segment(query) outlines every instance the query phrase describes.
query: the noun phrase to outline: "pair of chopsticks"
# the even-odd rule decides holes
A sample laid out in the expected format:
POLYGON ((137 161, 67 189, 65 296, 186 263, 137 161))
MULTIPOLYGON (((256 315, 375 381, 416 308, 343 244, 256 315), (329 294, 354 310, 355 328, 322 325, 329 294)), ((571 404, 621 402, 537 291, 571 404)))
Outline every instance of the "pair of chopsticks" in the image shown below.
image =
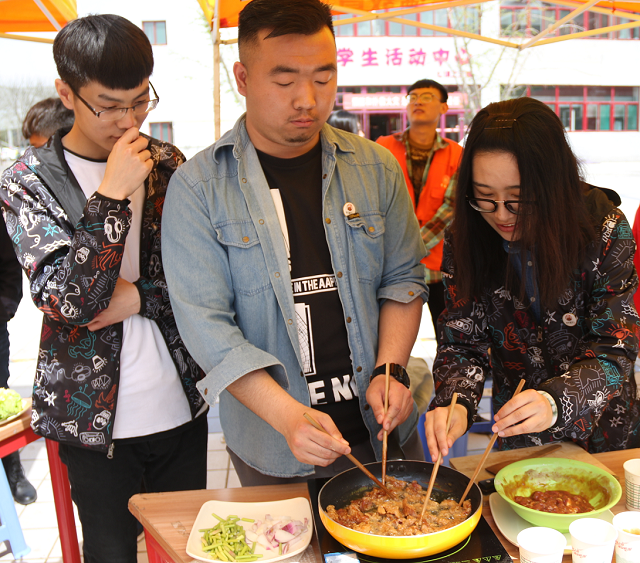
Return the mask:
MULTIPOLYGON (((474 483, 476 478, 483 466, 499 434, 494 433, 491 438, 489 443, 478 465, 475 470, 473 475, 470 480, 468 485, 461 498, 459 502, 459 506, 461 506, 466 497, 474 483)), ((520 393, 525 384, 525 380, 521 379, 515 392, 514 392, 513 398, 520 393)))
MULTIPOLYGON (((386 476, 387 446, 388 440, 388 433, 385 429, 383 432, 382 457, 382 481, 378 480, 368 469, 351 454, 345 454, 348 458, 391 498, 395 498, 395 495, 385 486, 386 476)), ((386 416, 388 409, 388 400, 390 380, 390 364, 386 362, 385 379, 384 416, 386 416)), ((330 434, 306 412, 304 415, 305 419, 313 425, 317 429, 327 434, 330 434)))
MULTIPOLYGON (((418 525, 420 526, 425 513, 428 502, 430 499, 439 467, 442 461, 442 452, 439 451, 437 460, 434 466, 424 501, 422 510, 418 525)), ((458 394, 453 392, 452 400, 449 409, 446 425, 446 434, 448 434, 452 417, 457 400, 458 394)))
MULTIPOLYGON (((349 459, 379 487, 391 498, 395 498, 392 492, 379 480, 360 462, 351 454, 345 454, 348 459, 349 459)), ((317 429, 329 435, 330 435, 310 414, 304 413, 303 415, 307 421, 313 425, 317 429)))

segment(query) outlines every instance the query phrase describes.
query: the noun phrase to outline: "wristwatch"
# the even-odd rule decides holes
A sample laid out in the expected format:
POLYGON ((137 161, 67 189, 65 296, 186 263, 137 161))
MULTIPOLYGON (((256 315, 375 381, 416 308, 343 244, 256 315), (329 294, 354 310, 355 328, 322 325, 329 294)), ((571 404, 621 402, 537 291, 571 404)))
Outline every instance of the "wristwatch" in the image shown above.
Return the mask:
MULTIPOLYGON (((408 374, 405 368, 398 364, 393 363, 389 364, 390 369, 389 370, 390 376, 394 377, 398 381, 406 387, 410 389, 410 379, 408 374)), ((376 367, 373 371, 370 378, 370 383, 377 375, 384 375, 386 372, 386 364, 376 367)))

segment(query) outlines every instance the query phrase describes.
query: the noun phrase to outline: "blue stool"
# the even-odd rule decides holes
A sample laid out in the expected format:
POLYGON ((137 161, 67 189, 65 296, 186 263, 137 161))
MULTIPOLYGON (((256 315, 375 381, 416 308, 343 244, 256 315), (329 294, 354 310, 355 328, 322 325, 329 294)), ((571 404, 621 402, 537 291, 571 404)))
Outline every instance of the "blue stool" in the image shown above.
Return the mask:
POLYGON ((12 495, 3 465, 0 462, 0 542, 5 542, 5 550, 0 552, 0 557, 9 553, 13 554, 14 559, 18 559, 28 554, 32 550, 26 545, 24 537, 16 511, 12 495))

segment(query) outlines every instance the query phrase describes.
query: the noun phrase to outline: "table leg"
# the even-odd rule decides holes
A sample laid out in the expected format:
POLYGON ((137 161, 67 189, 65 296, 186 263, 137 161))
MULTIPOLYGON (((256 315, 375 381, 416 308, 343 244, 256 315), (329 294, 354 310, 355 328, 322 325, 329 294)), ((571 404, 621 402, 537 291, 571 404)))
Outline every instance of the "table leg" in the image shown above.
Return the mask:
POLYGON ((148 563, 174 563, 174 561, 166 552, 162 547, 153 537, 149 531, 145 527, 145 540, 147 549, 148 563))
POLYGON ((66 466, 61 461, 58 454, 58 443, 49 439, 45 439, 47 450, 59 531, 63 558, 64 563, 81 563, 74 515, 66 466))

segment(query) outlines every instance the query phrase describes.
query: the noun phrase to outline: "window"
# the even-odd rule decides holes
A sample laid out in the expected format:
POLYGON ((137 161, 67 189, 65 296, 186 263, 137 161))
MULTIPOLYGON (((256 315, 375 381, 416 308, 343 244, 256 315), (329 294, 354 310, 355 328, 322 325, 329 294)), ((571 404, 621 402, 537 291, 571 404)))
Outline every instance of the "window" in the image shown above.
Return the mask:
MULTIPOLYGON (((546 3, 539 0, 502 0, 500 6, 501 37, 533 37, 552 24, 568 15, 571 10, 555 5, 546 3)), ((626 18, 587 11, 562 26, 549 35, 549 37, 564 35, 631 22, 626 18)), ((640 39, 640 28, 633 28, 614 32, 606 33, 588 37, 592 39, 640 39)))
POLYGON ((559 117, 567 131, 638 131, 639 87, 583 86, 513 86, 509 88, 501 86, 501 99, 506 99, 524 96, 530 96, 546 103, 559 117))
MULTIPOLYGON (((457 7, 449 10, 443 9, 411 14, 406 14, 399 17, 405 20, 415 21, 446 28, 454 28, 473 33, 480 34, 480 7, 474 6, 470 7, 457 7)), ((358 36, 374 37, 385 36, 402 36, 406 37, 417 36, 447 36, 443 32, 419 28, 411 25, 383 20, 371 20, 352 24, 335 26, 335 33, 337 37, 358 36)), ((334 22, 356 16, 349 14, 334 16, 334 22)), ((381 13, 390 12, 406 8, 393 8, 386 10, 379 10, 374 13, 381 13)))
POLYGON ((167 45, 166 26, 166 21, 155 21, 153 22, 143 22, 143 30, 152 45, 167 45))
POLYGON ((171 122, 159 122, 155 123, 150 123, 150 136, 156 139, 167 142, 173 143, 173 128, 171 122))

